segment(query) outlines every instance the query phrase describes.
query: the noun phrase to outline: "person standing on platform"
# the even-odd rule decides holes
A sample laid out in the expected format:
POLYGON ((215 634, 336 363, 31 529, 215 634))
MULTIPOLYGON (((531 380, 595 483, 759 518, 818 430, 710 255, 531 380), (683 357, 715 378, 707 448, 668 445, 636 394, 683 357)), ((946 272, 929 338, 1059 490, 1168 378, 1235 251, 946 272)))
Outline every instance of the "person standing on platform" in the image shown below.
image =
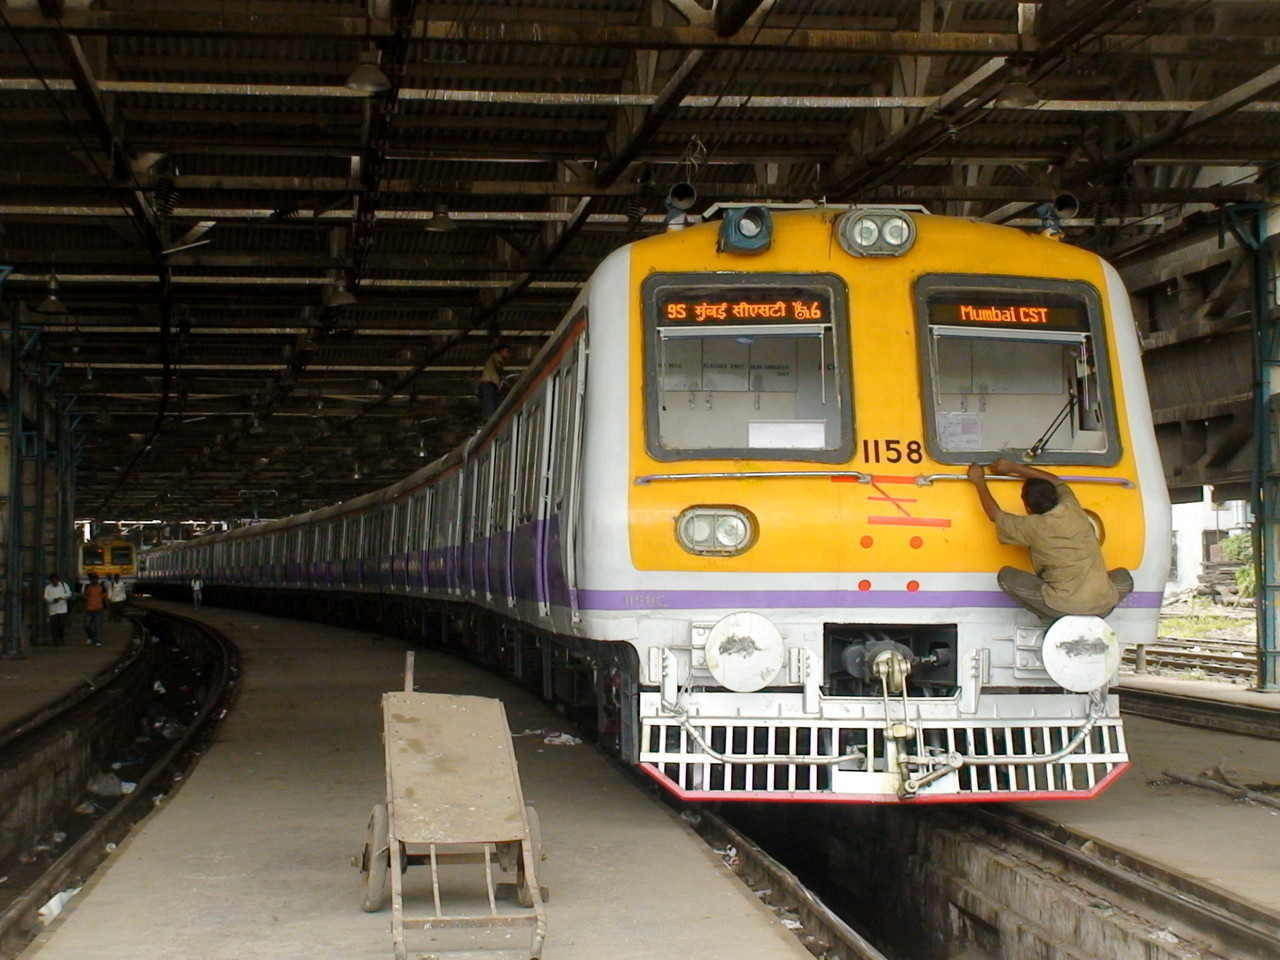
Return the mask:
POLYGON ((477 383, 477 393, 480 404, 482 420, 487 421, 496 411, 498 407, 505 373, 505 366, 511 355, 511 347, 506 343, 497 343, 488 358, 477 383))
POLYGON ((85 619, 86 645, 103 646, 101 637, 102 625, 108 602, 108 590, 99 580, 97 573, 90 573, 88 582, 83 591, 85 603, 85 619))
POLYGON ((44 592, 44 599, 47 609, 51 644, 62 646, 65 642, 65 625, 71 591, 69 585, 64 582, 57 573, 50 573, 44 592))
POLYGON ((190 579, 190 585, 192 596, 193 609, 200 609, 202 601, 202 594, 203 582, 198 572, 190 579))
POLYGON ((122 606, 127 600, 127 591, 126 586, 118 574, 113 574, 109 582, 109 596, 111 620, 116 623, 122 619, 122 606))

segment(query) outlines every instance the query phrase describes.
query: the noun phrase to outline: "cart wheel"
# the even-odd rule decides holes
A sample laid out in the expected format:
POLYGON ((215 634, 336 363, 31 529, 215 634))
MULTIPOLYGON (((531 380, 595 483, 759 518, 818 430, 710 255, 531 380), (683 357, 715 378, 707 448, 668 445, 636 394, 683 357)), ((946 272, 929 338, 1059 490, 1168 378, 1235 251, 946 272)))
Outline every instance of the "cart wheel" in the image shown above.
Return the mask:
MULTIPOLYGON (((533 805, 526 805, 525 810, 529 828, 530 852, 535 865, 541 862, 542 852, 542 843, 540 823, 540 819, 533 805)), ((522 855, 517 864, 517 903, 523 907, 533 907, 533 899, 525 868, 524 859, 522 855)))
POLYGON ((385 906, 389 881, 389 825, 386 803, 373 805, 366 830, 365 842, 361 864, 361 877, 364 887, 364 894, 361 905, 364 912, 377 912, 385 906))

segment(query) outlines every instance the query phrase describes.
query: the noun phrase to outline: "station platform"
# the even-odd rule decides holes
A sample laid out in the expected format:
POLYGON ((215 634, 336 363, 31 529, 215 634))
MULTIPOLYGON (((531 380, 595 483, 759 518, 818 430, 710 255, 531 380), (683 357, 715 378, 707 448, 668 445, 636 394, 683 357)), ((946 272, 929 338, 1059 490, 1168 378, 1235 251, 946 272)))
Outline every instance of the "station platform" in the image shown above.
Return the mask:
MULTIPOLYGON (((1093 800, 1020 804, 1025 809, 1232 894, 1235 898, 1280 915, 1280 897, 1274 846, 1269 840, 1280 828, 1280 809, 1237 799, 1169 779, 1167 772, 1191 777, 1220 766, 1237 783, 1280 785, 1280 742, 1213 731, 1126 714, 1125 727, 1132 766, 1111 788, 1093 800)), ((1170 681, 1164 678, 1143 678, 1141 683, 1194 683, 1198 681, 1170 681)), ((1224 684, 1203 684, 1220 689, 1224 684)), ((1194 694, 1209 697, 1213 691, 1194 694)), ((1269 794, 1280 800, 1280 792, 1269 794)))
MULTIPOLYGON (((362 913, 360 876, 349 860, 360 851, 371 806, 385 797, 380 694, 403 687, 404 645, 372 634, 241 612, 151 601, 148 605, 199 619, 227 634, 240 648, 242 673, 237 701, 191 776, 113 853, 57 920, 20 955, 25 960, 91 960, 190 957, 211 960, 283 958, 385 960, 391 956, 390 911, 362 913)), ((525 797, 540 813, 545 858, 538 879, 550 889, 545 960, 638 960, 687 955, 709 960, 803 960, 810 953, 677 815, 632 783, 589 744, 554 741, 557 733, 572 733, 565 720, 528 692, 451 656, 419 650, 416 671, 418 690, 502 698, 512 730, 525 797)))
POLYGON ((1130 689, 1192 697, 1265 709, 1280 711, 1280 692, 1261 692, 1248 687, 1219 681, 1126 673, 1122 672, 1116 686, 1118 690, 1130 689))
POLYGON ((0 731, 62 698, 108 667, 124 653, 132 633, 132 625, 127 621, 112 622, 108 617, 103 624, 103 647, 86 646, 82 614, 78 612, 69 616, 66 629, 65 644, 60 646, 40 645, 32 647, 28 656, 22 659, 0 659, 0 731))

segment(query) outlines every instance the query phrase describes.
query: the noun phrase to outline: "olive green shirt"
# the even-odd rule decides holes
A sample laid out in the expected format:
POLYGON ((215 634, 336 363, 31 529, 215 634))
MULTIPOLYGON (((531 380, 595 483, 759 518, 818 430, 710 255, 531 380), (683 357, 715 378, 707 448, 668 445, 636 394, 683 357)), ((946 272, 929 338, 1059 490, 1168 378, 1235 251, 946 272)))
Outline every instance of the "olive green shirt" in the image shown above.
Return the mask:
POLYGON ((1108 576, 1093 525, 1080 506, 1074 494, 1064 482, 1056 482, 1059 503, 1045 514, 1017 515, 1001 511, 995 521, 998 537, 1002 543, 1027 547, 1036 573, 1045 583, 1042 592, 1044 602, 1050 607, 1065 613, 1083 615, 1106 615, 1118 602, 1120 596, 1108 576))

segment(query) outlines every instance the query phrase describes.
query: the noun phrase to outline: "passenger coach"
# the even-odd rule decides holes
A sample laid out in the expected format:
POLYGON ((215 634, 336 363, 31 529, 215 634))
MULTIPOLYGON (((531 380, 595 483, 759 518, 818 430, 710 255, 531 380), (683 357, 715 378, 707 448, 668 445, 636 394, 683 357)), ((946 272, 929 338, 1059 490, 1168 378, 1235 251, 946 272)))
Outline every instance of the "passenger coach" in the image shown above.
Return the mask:
MULTIPOLYGON (((197 540, 153 555, 146 577, 178 585, 199 570, 210 598, 350 623, 389 618, 413 635, 462 647, 573 710, 611 747, 683 798, 867 802, 987 800, 1094 796, 1128 765, 1112 678, 1117 638, 1101 627, 1101 654, 1075 671, 1057 670, 1041 624, 996 588, 1001 565, 1029 565, 1024 551, 999 545, 964 474, 968 462, 1018 457, 1065 476, 1094 520, 1108 566, 1131 569, 1137 589, 1106 621, 1121 642, 1152 638, 1167 566, 1168 506, 1128 298, 1115 271, 1090 252, 1015 229, 882 207, 782 212, 753 207, 622 247, 596 269, 559 328, 490 421, 462 448, 389 488, 312 513, 197 540)), ((992 484, 1004 507, 1021 512, 1017 483, 992 484)))

